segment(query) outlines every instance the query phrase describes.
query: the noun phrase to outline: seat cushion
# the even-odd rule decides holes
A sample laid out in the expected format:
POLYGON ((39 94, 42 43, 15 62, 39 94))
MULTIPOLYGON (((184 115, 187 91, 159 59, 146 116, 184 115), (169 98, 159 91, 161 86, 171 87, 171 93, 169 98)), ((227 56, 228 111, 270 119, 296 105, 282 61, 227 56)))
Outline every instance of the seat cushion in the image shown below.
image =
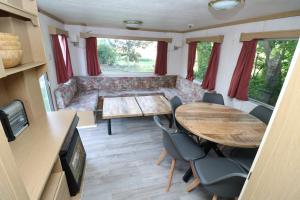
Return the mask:
POLYGON ((258 149, 256 148, 250 149, 240 148, 236 148, 234 149, 233 149, 230 155, 230 159, 231 159, 239 163, 242 167, 248 171, 250 171, 250 169, 256 155, 258 149))
POLYGON ((212 184, 213 183, 219 179, 226 176, 231 175, 238 174, 242 174, 246 176, 245 171, 236 163, 226 158, 222 158, 218 157, 215 158, 211 157, 205 157, 207 158, 199 159, 193 162, 194 168, 197 174, 200 179, 201 184, 206 185, 212 184))
POLYGON ((99 96, 104 97, 118 97, 135 96, 139 96, 156 95, 163 95, 163 91, 162 93, 159 89, 136 89, 134 90, 122 90, 118 91, 100 90, 99 92, 99 96))
POLYGON ((204 151, 191 137, 184 133, 178 133, 174 134, 171 134, 171 138, 176 148, 184 160, 188 161, 198 159, 205 157, 205 153, 204 151))
POLYGON ((78 93, 72 100, 68 107, 65 108, 68 109, 80 111, 95 111, 97 106, 98 98, 98 90, 89 90, 91 91, 86 91, 78 93))

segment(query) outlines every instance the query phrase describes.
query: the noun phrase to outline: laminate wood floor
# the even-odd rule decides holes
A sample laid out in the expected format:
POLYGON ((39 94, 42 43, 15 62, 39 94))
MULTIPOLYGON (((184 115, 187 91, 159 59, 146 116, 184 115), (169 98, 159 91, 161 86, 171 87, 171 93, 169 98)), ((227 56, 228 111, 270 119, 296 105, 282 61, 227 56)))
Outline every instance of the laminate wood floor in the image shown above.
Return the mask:
POLYGON ((211 199, 211 196, 199 187, 190 193, 184 191, 187 184, 182 181, 182 176, 188 168, 187 164, 179 161, 174 171, 173 184, 169 192, 164 191, 167 180, 168 170, 172 161, 168 156, 158 167, 155 163, 162 149, 162 139, 161 130, 154 124, 153 119, 149 117, 150 118, 112 119, 112 129, 113 135, 107 135, 107 126, 106 121, 101 120, 96 128, 80 129, 80 134, 87 153, 87 163, 84 184, 84 191, 83 200, 178 200, 202 200, 211 199))

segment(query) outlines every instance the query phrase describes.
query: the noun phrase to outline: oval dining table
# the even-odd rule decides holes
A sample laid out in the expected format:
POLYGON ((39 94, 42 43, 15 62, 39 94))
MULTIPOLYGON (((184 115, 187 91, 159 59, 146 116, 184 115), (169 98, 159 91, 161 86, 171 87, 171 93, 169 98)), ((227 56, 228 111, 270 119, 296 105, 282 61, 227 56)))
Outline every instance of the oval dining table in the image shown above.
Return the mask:
POLYGON ((190 132, 195 135, 207 140, 215 143, 233 147, 250 148, 258 147, 261 141, 265 131, 266 125, 262 121, 255 117, 247 113, 234 108, 222 105, 217 104, 205 103, 193 103, 182 105, 176 109, 175 117, 178 122, 182 126, 190 132))
MULTIPOLYGON (((222 105, 198 102, 200 103, 193 103, 181 105, 176 109, 175 116, 179 124, 191 133, 203 139, 209 140, 210 149, 212 148, 220 156, 224 156, 217 146, 219 144, 232 147, 249 148, 254 148, 259 146, 267 126, 259 119, 247 113, 234 108, 222 105)), ((183 179, 186 183, 192 175, 192 170, 190 169, 184 175, 183 179)))

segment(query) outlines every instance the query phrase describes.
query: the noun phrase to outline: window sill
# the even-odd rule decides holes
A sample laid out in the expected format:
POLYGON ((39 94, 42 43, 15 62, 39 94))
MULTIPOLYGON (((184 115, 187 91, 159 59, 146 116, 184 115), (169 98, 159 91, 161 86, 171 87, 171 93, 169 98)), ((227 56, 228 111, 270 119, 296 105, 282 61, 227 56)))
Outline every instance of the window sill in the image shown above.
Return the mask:
POLYGON ((260 101, 256 100, 252 98, 249 98, 249 101, 255 104, 264 106, 270 109, 274 110, 274 106, 270 105, 260 101))

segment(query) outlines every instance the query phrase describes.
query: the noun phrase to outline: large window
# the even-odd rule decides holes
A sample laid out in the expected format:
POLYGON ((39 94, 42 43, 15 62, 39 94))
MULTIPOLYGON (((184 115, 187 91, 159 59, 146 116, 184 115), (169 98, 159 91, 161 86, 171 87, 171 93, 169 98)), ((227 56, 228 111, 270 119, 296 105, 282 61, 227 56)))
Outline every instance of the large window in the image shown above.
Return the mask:
POLYGON ((154 73, 154 67, 156 58, 157 48, 157 42, 134 40, 112 39, 101 39, 103 38, 97 40, 98 48, 98 56, 101 67, 103 73, 154 73))
POLYGON ((249 89, 249 97, 258 101, 274 106, 277 100, 286 76, 297 44, 297 40, 260 40, 257 45, 257 49, 256 56, 250 82, 249 89))
POLYGON ((194 79, 197 80, 202 81, 204 78, 208 65, 212 49, 213 43, 211 42, 199 42, 197 45, 196 57, 195 61, 194 70, 194 79))

